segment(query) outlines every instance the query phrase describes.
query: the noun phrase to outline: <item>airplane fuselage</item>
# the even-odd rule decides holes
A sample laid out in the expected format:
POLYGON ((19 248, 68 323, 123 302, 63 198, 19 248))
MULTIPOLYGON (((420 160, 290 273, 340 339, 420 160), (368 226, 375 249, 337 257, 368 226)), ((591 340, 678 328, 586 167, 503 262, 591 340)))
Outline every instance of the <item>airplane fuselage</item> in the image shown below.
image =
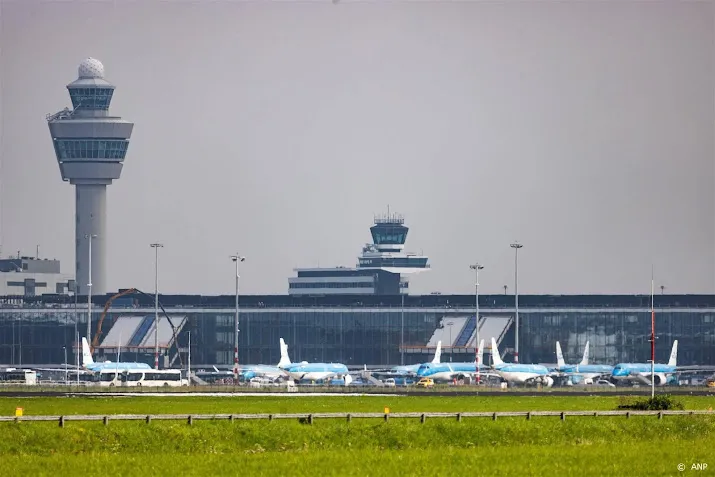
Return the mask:
POLYGON ((512 382, 522 384, 540 379, 545 379, 549 377, 550 372, 545 366, 528 364, 503 364, 494 366, 493 370, 508 382, 512 382))
POLYGON ((94 372, 105 370, 116 370, 120 371, 129 370, 148 370, 153 369, 149 365, 145 363, 129 362, 102 362, 100 363, 96 363, 86 364, 84 367, 88 370, 94 372))
MULTIPOLYGON (((430 378, 436 381, 451 381, 461 375, 466 376, 471 376, 477 373, 476 362, 453 362, 451 363, 427 363, 420 365, 416 373, 418 378, 430 378)), ((486 374, 490 371, 488 367, 480 366, 479 372, 486 374)))
POLYGON ((334 363, 293 363, 288 365, 282 366, 282 370, 292 378, 297 381, 304 380, 317 381, 324 380, 330 377, 348 375, 349 371, 345 365, 334 363))
POLYGON ((285 377, 286 373, 282 369, 275 366, 263 365, 250 365, 241 367, 241 375, 245 380, 249 380, 254 377, 265 377, 272 378, 285 377))
MULTIPOLYGON (((643 381, 642 377, 650 381, 651 373, 651 363, 620 363, 615 366, 610 376, 616 380, 625 382, 632 381, 643 381)), ((653 371, 656 376, 656 384, 665 384, 669 376, 672 376, 676 371, 676 367, 663 364, 655 364, 653 371)))
POLYGON ((586 379, 593 379, 602 376, 607 376, 611 374, 614 368, 613 366, 607 365, 599 365, 596 364, 592 365, 566 365, 556 369, 560 372, 578 375, 586 379))

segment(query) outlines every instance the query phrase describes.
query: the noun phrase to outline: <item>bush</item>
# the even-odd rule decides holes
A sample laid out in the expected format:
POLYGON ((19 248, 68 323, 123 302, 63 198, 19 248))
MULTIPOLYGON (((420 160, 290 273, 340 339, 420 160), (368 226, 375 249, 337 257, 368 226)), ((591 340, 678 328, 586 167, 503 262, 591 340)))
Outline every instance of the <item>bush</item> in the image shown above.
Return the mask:
POLYGON ((619 404, 617 409, 624 410, 683 410, 684 406, 681 402, 676 400, 668 394, 664 394, 658 395, 652 398, 642 398, 619 404))

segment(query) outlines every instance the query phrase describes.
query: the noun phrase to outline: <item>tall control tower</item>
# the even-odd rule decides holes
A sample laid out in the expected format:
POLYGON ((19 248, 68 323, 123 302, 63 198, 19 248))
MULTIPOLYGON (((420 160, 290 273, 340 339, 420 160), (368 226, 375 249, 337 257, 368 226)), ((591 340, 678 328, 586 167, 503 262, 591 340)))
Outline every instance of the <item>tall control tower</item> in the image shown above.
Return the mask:
POLYGON ((91 265, 91 295, 106 294, 106 188, 114 180, 120 178, 123 164, 134 124, 109 115, 108 111, 115 87, 104 79, 104 67, 101 62, 93 58, 87 58, 80 63, 78 70, 78 79, 67 85, 73 109, 66 108, 60 112, 46 116, 62 178, 75 186, 76 200, 76 225, 75 240, 76 280, 79 295, 86 295, 89 290, 90 277, 89 273, 91 265))

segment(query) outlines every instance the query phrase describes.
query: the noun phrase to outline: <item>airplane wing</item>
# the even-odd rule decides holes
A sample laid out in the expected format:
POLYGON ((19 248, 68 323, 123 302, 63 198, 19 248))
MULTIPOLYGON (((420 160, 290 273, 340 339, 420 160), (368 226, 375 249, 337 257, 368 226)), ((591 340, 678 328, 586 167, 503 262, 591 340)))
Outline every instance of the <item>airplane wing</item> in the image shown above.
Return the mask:
POLYGON ((636 374, 632 376, 635 380, 643 384, 651 386, 651 380, 644 376, 640 374, 636 374))
POLYGON ((682 374, 691 373, 710 373, 715 372, 715 366, 710 366, 693 365, 689 366, 678 366, 676 369, 676 373, 682 374))
POLYGON ((402 372, 398 372, 390 370, 381 371, 379 370, 371 370, 369 374, 386 378, 411 377, 415 377, 417 373, 406 371, 402 372))
MULTIPOLYGON (((454 372, 450 375, 450 379, 457 379, 462 376, 469 376, 474 379, 477 375, 477 371, 470 371, 468 372, 454 372)), ((480 379, 484 379, 489 377, 502 378, 498 374, 490 371, 480 371, 479 373, 480 379)))
POLYGON ((91 372, 81 367, 69 366, 65 369, 64 367, 58 368, 30 368, 36 372, 45 373, 63 373, 67 372, 73 374, 79 371, 80 372, 90 373, 91 372))

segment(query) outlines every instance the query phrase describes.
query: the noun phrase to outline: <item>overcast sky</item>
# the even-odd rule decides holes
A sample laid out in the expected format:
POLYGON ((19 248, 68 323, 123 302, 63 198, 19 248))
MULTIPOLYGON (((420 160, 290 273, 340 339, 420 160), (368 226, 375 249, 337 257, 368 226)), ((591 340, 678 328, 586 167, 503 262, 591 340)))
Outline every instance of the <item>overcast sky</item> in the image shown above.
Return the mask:
POLYGON ((715 293, 714 14, 711 2, 509 2, 307 2, 109 2, 0 0, 1 201, 0 238, 3 256, 18 251, 61 259, 63 272, 74 273, 74 190, 61 180, 44 115, 71 105, 65 85, 76 79, 79 61, 91 55, 105 63, 105 78, 117 86, 109 112, 136 123, 121 178, 108 189, 108 287, 153 290, 153 242, 160 241, 160 288, 164 293, 226 294, 234 290, 232 252, 246 255, 241 284, 243 294, 285 293, 294 267, 354 265, 375 214, 390 208, 404 214, 410 230, 406 249, 428 255, 433 269, 412 279, 413 293, 472 293, 474 281, 468 265, 479 259, 486 267, 479 278, 482 293, 503 293, 504 283, 513 291, 514 254, 508 243, 519 239, 519 293, 649 293, 652 263, 657 281, 673 293, 715 293))

